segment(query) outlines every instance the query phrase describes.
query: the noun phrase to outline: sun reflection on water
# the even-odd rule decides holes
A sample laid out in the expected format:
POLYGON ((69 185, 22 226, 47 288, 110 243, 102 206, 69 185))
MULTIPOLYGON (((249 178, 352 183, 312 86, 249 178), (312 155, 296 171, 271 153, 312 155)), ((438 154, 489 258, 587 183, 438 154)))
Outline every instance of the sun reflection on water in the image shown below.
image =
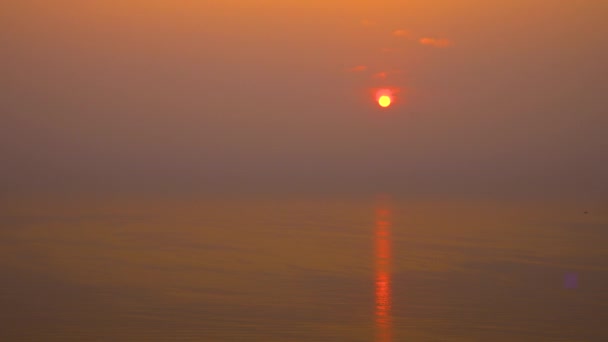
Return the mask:
POLYGON ((375 314, 376 342, 392 342, 392 336, 391 296, 391 252, 390 237, 391 239, 390 228, 391 224, 390 219, 390 210, 386 204, 380 204, 376 210, 375 231, 375 314))

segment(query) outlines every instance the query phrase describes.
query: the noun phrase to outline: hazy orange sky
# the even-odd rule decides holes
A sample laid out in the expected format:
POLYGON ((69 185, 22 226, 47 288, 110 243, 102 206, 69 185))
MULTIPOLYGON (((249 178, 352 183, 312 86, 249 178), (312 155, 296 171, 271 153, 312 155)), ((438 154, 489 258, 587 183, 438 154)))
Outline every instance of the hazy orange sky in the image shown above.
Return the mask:
POLYGON ((119 0, 19 0, 0 3, 1 74, 0 121, 1 188, 3 193, 89 191, 229 193, 298 192, 340 193, 385 191, 407 195, 490 196, 513 195, 608 196, 608 170, 608 1, 496 0, 337 1, 327 0, 223 0, 119 0), (385 86, 398 87, 399 98, 389 110, 378 110, 369 89, 385 86), (360 72, 350 71, 364 65, 360 72))

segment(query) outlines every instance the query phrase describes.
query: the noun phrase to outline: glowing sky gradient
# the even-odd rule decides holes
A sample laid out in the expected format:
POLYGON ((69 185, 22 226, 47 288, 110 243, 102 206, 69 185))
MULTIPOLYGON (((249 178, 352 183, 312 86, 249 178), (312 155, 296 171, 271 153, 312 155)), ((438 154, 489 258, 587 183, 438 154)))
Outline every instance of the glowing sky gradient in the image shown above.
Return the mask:
POLYGON ((2 157, 2 194, 76 192, 243 193, 355 192, 369 194, 389 189, 395 194, 457 196, 526 196, 607 197, 608 141, 606 46, 608 34, 607 5, 605 1, 556 2, 548 0, 506 0, 322 1, 234 0, 188 1, 23 0, 0 3, 0 37, 3 46, 0 106, 0 153, 2 157), (379 107, 371 90, 392 87, 399 90, 387 111, 379 107))

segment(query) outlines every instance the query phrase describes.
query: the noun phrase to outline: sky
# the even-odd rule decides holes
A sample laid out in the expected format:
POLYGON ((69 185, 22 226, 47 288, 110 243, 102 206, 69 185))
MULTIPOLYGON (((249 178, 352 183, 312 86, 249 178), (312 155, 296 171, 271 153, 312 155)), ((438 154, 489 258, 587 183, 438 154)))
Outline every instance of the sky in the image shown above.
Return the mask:
POLYGON ((494 0, 341 1, 337 0, 89 0, 19 0, 0 3, 0 191, 2 195, 69 192, 235 194, 272 193, 366 193, 387 192, 409 196, 541 196, 565 198, 606 198, 608 194, 608 67, 608 2, 596 0, 494 0), (376 89, 391 89, 394 96, 392 106, 382 110, 374 99, 376 89))

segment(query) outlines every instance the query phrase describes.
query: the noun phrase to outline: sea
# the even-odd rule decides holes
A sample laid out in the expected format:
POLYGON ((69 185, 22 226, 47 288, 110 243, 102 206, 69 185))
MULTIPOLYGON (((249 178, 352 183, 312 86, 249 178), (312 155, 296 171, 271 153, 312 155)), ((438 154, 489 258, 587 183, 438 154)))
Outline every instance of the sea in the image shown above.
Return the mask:
POLYGON ((608 203, 543 200, 424 199, 400 198, 388 194, 368 197, 195 198, 120 198, 4 199, 0 211, 0 341, 142 341, 277 342, 343 341, 378 342, 435 341, 608 341, 608 203))

